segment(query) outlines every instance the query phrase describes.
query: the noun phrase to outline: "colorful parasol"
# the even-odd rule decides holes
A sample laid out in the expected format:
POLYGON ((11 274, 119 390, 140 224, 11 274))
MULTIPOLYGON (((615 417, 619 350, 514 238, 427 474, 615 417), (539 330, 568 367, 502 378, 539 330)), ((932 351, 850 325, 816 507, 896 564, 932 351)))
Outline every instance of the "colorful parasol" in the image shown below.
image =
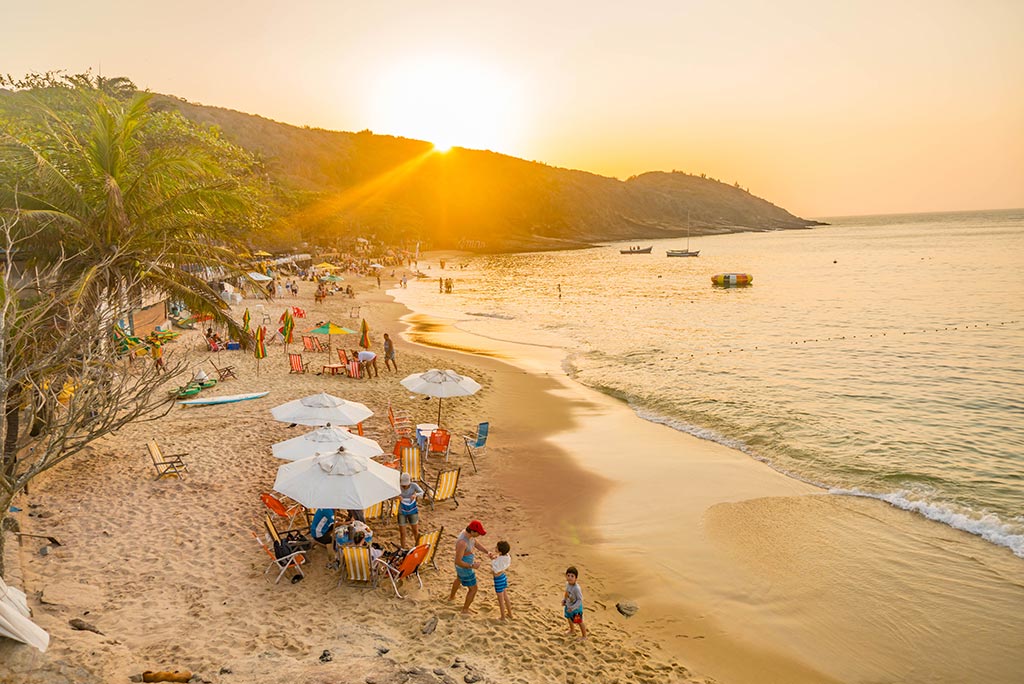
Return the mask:
POLYGON ((370 348, 369 328, 365 318, 361 321, 360 332, 360 338, 359 345, 365 349, 370 348))
POLYGON ((248 308, 246 308, 244 312, 242 317, 243 327, 243 332, 250 333, 250 328, 251 316, 248 308))
POLYGON ((283 326, 282 333, 285 345, 290 344, 293 340, 294 320, 290 308, 285 310, 283 317, 283 326))
POLYGON ((266 331, 265 326, 258 326, 255 331, 255 335, 254 356, 257 361, 257 375, 259 375, 260 360, 266 357, 267 354, 265 341, 266 331))

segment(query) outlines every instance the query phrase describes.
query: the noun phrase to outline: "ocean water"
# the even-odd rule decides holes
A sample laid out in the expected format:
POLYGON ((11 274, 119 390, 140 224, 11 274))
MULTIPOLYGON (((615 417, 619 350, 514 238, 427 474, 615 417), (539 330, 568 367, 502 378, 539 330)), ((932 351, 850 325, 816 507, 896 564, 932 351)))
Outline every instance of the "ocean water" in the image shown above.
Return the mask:
POLYGON ((666 258, 665 249, 685 247, 685 240, 655 240, 653 255, 620 255, 618 244, 579 251, 459 257, 441 271, 437 263, 419 265, 431 278, 417 280, 395 294, 414 309, 453 320, 458 328, 481 336, 565 349, 565 368, 577 381, 627 401, 640 417, 738 448, 790 476, 821 486, 837 496, 870 496, 979 536, 1024 558, 1024 223, 1024 210, 835 218, 830 225, 809 230, 693 237, 689 246, 702 251, 699 258, 666 258), (734 271, 754 274, 751 288, 712 288, 711 274, 734 271), (454 293, 440 294, 437 277, 455 278, 454 293))

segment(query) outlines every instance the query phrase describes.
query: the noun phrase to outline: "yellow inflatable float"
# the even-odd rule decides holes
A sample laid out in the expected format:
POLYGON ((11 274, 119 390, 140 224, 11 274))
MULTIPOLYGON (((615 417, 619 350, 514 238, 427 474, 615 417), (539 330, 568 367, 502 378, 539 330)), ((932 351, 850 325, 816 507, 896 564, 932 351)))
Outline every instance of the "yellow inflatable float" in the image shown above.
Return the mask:
POLYGON ((744 286, 751 285, 753 281, 753 275, 744 273, 723 273, 713 275, 711 278, 713 285, 726 287, 735 286, 744 286))

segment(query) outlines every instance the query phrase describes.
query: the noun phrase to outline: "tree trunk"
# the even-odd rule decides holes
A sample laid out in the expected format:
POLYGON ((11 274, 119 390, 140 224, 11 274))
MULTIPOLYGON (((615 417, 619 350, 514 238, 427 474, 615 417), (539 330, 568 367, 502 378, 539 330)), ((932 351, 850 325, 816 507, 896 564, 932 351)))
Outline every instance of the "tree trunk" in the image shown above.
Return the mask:
POLYGON ((14 497, 14 493, 5 492, 0 492, 0 578, 6 578, 5 557, 5 546, 8 534, 6 527, 9 509, 14 497))

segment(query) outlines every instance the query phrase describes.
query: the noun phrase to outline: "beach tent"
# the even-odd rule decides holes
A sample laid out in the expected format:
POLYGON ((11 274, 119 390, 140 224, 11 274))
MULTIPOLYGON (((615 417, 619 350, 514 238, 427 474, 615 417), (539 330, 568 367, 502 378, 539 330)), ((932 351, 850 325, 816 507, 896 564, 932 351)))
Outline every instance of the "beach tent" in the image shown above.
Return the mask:
POLYGON ((386 467, 364 456, 357 456, 343 448, 332 452, 321 452, 312 457, 302 459, 280 466, 274 485, 274 490, 290 497, 308 508, 365 509, 400 494, 400 474, 397 469, 386 467))
POLYGON ((405 388, 415 393, 439 398, 437 424, 441 426, 441 401, 447 397, 468 396, 474 394, 481 389, 480 385, 469 377, 460 375, 452 370, 431 369, 422 373, 412 374, 403 379, 401 383, 405 388))
POLYGON ((256 272, 250 272, 246 275, 251 279, 258 282, 264 282, 271 281, 272 278, 263 274, 256 272))
POLYGON ((381 455, 383 451, 382 447, 374 440, 353 434, 342 428, 329 425, 317 429, 295 438, 273 444, 272 453, 277 458, 293 461, 314 456, 320 452, 337 451, 339 447, 344 447, 346 453, 370 458, 381 455))
POLYGON ((18 589, 8 585, 0 577, 0 635, 32 646, 44 653, 49 643, 49 634, 31 620, 25 593, 18 589))
POLYGON ((360 403, 348 401, 325 393, 321 393, 285 403, 271 409, 272 416, 280 422, 293 423, 310 426, 343 425, 357 425, 374 414, 367 406, 360 403))

